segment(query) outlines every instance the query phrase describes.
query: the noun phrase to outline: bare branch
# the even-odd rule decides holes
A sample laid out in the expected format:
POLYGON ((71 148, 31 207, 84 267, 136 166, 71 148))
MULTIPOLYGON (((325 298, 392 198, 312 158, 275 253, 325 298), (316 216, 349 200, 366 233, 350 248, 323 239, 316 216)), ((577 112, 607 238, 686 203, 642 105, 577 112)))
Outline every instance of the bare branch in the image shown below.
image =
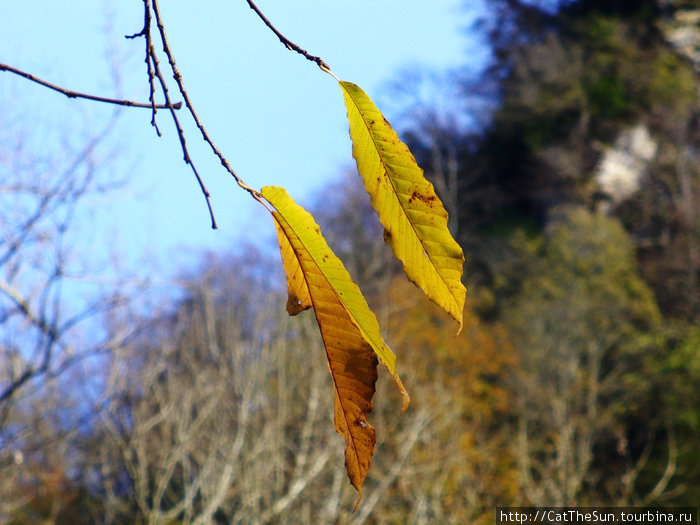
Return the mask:
POLYGON ((20 295, 18 291, 12 288, 0 279, 0 292, 9 298, 26 318, 30 324, 37 327, 50 341, 46 346, 40 365, 37 368, 30 364, 21 375, 12 381, 0 394, 0 403, 4 402, 14 395, 15 392, 31 379, 46 372, 50 364, 50 354, 49 350, 54 342, 60 337, 56 327, 46 321, 43 316, 37 315, 25 299, 20 295))
POLYGON ((278 38, 285 47, 291 51, 295 51, 305 57, 306 59, 315 63, 325 72, 330 72, 330 68, 326 62, 320 57, 312 55, 280 33, 260 10, 252 0, 246 0, 249 6, 259 17, 265 24, 278 38))
POLYGON ((215 144, 209 135, 194 109, 193 105, 183 82, 182 75, 179 70, 170 47, 162 20, 157 0, 153 0, 152 6, 164 51, 168 59, 176 82, 187 107, 204 140, 211 148, 213 152, 219 159, 222 165, 233 177, 239 186, 250 193, 256 200, 260 200, 259 193, 244 182, 232 168, 227 160, 215 144))
POLYGON ((187 147, 185 134, 177 116, 174 111, 175 107, 170 100, 167 84, 159 63, 151 35, 151 9, 156 22, 163 51, 166 55, 175 81, 187 107, 204 141, 208 144, 223 166, 233 177, 239 186, 250 193, 257 200, 262 202, 258 192, 243 182, 230 165, 227 160, 212 140, 198 116, 190 99, 168 41, 157 0, 143 0, 144 8, 144 26, 140 31, 132 35, 126 35, 130 39, 144 36, 146 43, 146 57, 147 73, 149 84, 149 98, 152 110, 152 118, 151 123, 160 137, 160 132, 156 123, 156 110, 159 106, 154 105, 155 78, 160 85, 167 103, 163 107, 169 109, 175 125, 183 154, 184 160, 191 168, 199 185, 206 202, 210 216, 212 229, 216 230, 217 226, 210 198, 210 194, 203 181, 190 155, 187 147))
POLYGON ((6 71, 12 73, 62 94, 70 98, 80 98, 100 102, 130 107, 147 108, 166 108, 181 109, 182 103, 178 102, 170 106, 166 105, 154 105, 151 103, 143 103, 127 100, 115 99, 78 92, 66 89, 39 78, 31 74, 5 64, 0 63, 0 71, 6 71))
POLYGON ((153 53, 151 58, 154 68, 154 72, 160 83, 167 104, 170 105, 169 109, 175 125, 183 154, 184 162, 189 165, 193 172, 203 194, 206 202, 211 220, 211 225, 212 229, 217 229, 217 226, 210 198, 210 194, 203 181, 196 167, 191 158, 186 144, 186 140, 183 129, 175 112, 171 104, 166 81, 163 76, 161 71, 155 54, 153 53))
POLYGON ((126 39, 132 39, 143 36, 145 40, 146 44, 145 62, 147 67, 147 74, 149 85, 149 99, 152 109, 151 125, 156 129, 157 136, 161 136, 156 120, 157 107, 154 100, 155 88, 155 78, 154 67, 155 53, 150 32, 151 22, 151 10, 149 0, 143 0, 144 6, 144 25, 141 31, 132 35, 126 35, 126 39))
MULTIPOLYGON (((204 195, 211 221, 211 229, 218 229, 210 198, 210 194, 190 156, 187 146, 184 131, 174 110, 176 109, 170 98, 167 83, 162 73, 152 40, 150 32, 151 25, 150 4, 149 0, 144 0, 144 26, 141 31, 132 35, 127 35, 127 38, 145 37, 146 43, 146 59, 149 87, 152 112, 151 124, 155 127, 157 133, 160 137, 160 131, 156 123, 156 112, 157 106, 153 103, 153 99, 155 90, 154 81, 156 77, 162 89, 165 100, 163 107, 170 111, 178 136, 183 154, 184 162, 189 165, 193 172, 202 193, 204 195)), ((158 17, 157 6, 153 5, 154 12, 158 17)), ((164 42, 164 49, 167 47, 164 42)))

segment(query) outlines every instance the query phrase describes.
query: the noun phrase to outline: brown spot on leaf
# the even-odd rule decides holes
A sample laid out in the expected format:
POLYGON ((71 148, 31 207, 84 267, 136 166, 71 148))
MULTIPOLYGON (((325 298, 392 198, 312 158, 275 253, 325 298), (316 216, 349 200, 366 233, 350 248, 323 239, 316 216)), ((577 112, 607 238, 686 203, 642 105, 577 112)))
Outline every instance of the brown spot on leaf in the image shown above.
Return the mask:
POLYGON ((426 195, 422 194, 417 191, 413 191, 411 195, 408 200, 409 203, 411 203, 418 199, 430 207, 433 207, 438 200, 437 195, 426 195))
POLYGON ((294 294, 290 294, 287 301, 286 310, 291 317, 311 307, 311 304, 304 305, 302 300, 294 294))
POLYGON ((383 237, 385 244, 390 244, 392 237, 392 236, 391 232, 385 229, 384 228, 383 237))

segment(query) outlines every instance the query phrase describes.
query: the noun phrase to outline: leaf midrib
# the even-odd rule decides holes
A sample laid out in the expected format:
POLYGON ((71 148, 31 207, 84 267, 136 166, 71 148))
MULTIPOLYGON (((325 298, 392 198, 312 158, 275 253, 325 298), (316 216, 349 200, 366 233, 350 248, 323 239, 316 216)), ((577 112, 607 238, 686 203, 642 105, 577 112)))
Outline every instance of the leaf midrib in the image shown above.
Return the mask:
MULTIPOLYGON (((402 211, 405 220, 409 225, 414 234, 435 271, 440 277, 439 281, 443 284, 443 287, 449 297, 455 308, 459 307, 458 301, 454 296, 450 287, 447 283, 446 279, 440 271, 440 267, 436 264, 418 232, 409 217, 406 209, 402 201, 398 196, 402 194, 398 191, 383 159, 367 121, 364 117, 362 112, 355 98, 348 90, 344 88, 345 92, 348 93, 349 97, 352 101, 355 108, 373 145, 377 156, 390 185, 402 211)), ((396 177, 409 182, 414 181, 398 176, 396 177)), ((410 169, 414 168, 411 166, 406 166, 410 169)), ((383 142, 390 144, 388 140, 383 142)), ((418 167, 419 171, 422 168, 418 167)))
MULTIPOLYGON (((347 313, 351 322, 363 336, 364 332, 357 325, 352 314, 348 310, 336 290, 323 270, 318 264, 312 254, 307 245, 294 227, 278 212, 279 216, 287 225, 294 234, 303 248, 309 255, 310 260, 329 285, 330 288, 338 300, 343 306, 343 310, 347 313)), ((341 411, 350 442, 357 466, 358 473, 362 476, 362 471, 360 457, 360 453, 355 442, 356 439, 351 432, 351 425, 347 415, 348 410, 344 406, 345 404, 340 392, 341 388, 336 379, 336 374, 344 377, 348 376, 332 371, 331 375, 338 401, 344 407, 341 411)), ((314 313, 318 326, 322 327, 323 325, 319 319, 318 309, 316 307, 317 301, 313 289, 308 280, 300 258, 290 241, 290 244, 299 264, 312 301, 314 313)), ((353 405, 358 409, 360 413, 364 412, 361 407, 346 398, 345 400, 353 405)), ((324 347, 327 344, 324 337, 324 347)), ((322 328, 321 332, 323 337, 324 332, 322 328)), ((326 349, 327 355, 331 356, 326 349)))

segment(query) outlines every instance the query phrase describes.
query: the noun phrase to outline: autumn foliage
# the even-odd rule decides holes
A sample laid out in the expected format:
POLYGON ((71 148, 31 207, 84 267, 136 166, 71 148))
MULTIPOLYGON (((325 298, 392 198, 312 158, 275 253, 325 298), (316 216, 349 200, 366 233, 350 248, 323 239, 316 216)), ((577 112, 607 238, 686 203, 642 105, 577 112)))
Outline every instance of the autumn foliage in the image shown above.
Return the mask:
MULTIPOLYGON (((276 186, 250 187, 234 172, 195 114, 167 41, 157 1, 146 0, 144 30, 131 36, 145 39, 151 99, 166 76, 174 79, 185 103, 176 107, 163 87, 166 104, 149 108, 171 111, 185 156, 201 184, 176 115, 185 108, 234 182, 254 199, 270 230, 268 245, 237 245, 230 254, 209 253, 171 279, 158 267, 158 286, 124 284, 77 311, 61 292, 79 282, 70 240, 78 201, 111 185, 93 184, 92 145, 75 152, 76 166, 56 183, 43 151, 34 158, 0 127, 0 457, 0 521, 11 523, 203 524, 208 523, 493 523, 496 506, 624 506, 694 505, 700 496, 700 328, 700 132, 697 124, 700 59, 696 46, 679 47, 677 35, 696 35, 699 12, 688 2, 580 0, 576 1, 494 0, 488 4, 489 22, 479 28, 493 51, 489 64, 476 80, 450 74, 449 114, 411 103, 397 133, 359 85, 337 79, 326 63, 288 40, 248 1, 284 45, 319 66, 345 103, 354 168, 306 202, 276 186), (626 193, 605 184, 604 169, 612 158, 629 178, 626 193), (640 130, 653 154, 634 156, 634 136, 640 130), (159 66, 160 46, 171 64, 167 76, 155 74, 159 66), (476 109, 464 118, 456 106, 476 109)), ((416 95, 411 79, 400 79, 400 87, 416 95)))

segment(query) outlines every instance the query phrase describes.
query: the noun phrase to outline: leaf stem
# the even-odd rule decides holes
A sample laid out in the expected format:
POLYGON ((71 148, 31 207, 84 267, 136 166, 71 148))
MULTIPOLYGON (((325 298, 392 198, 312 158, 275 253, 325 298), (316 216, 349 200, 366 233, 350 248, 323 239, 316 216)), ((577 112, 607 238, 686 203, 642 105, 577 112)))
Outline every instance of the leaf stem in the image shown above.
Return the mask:
POLYGON ((339 83, 342 81, 327 67, 324 66, 326 65, 321 65, 320 67, 322 71, 323 71, 331 76, 339 83))

